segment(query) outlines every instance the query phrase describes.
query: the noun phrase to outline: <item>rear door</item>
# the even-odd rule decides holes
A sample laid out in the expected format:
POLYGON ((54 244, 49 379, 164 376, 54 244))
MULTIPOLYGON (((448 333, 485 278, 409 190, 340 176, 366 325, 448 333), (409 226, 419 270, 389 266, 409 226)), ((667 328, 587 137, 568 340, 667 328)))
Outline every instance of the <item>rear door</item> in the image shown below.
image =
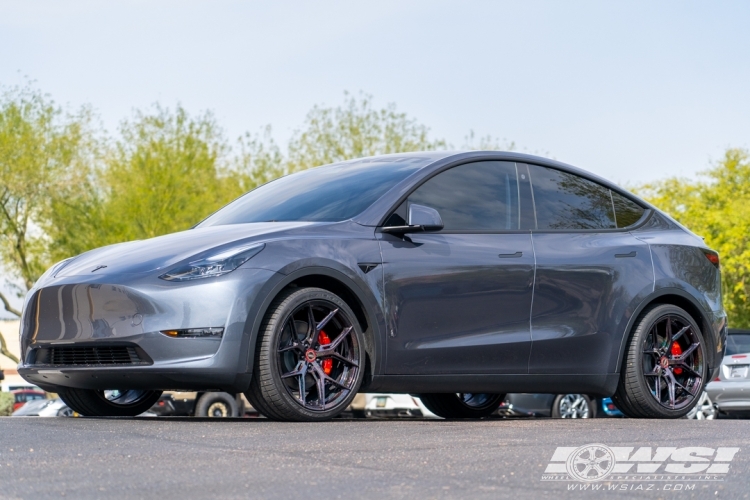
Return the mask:
POLYGON ((653 284, 653 269, 648 245, 634 237, 626 228, 639 220, 645 210, 631 200, 597 183, 574 174, 546 167, 529 165, 536 211, 536 228, 533 232, 533 242, 536 258, 536 274, 531 321, 532 351, 530 358, 529 374, 601 374, 613 372, 625 324, 630 317, 633 300, 637 295, 650 291, 653 284))

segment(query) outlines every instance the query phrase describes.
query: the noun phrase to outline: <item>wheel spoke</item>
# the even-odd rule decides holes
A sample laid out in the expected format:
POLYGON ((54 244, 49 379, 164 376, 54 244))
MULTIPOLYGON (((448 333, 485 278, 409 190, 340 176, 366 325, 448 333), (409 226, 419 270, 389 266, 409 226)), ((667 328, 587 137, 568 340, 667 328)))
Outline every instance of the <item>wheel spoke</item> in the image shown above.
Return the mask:
POLYGON ((321 409, 326 410, 325 383, 324 377, 325 373, 316 365, 318 364, 313 363, 311 373, 315 381, 316 386, 318 394, 318 402, 321 409))
POLYGON ((314 372, 318 375, 323 382, 327 382, 340 388, 346 390, 350 390, 347 386, 339 382, 326 374, 323 370, 317 363, 312 363, 313 372, 314 372))
POLYGON ((342 331, 331 343, 325 346, 325 350, 335 350, 351 332, 353 329, 353 327, 349 326, 342 331))
POLYGON ((281 379, 288 378, 298 376, 301 374, 306 373, 307 370, 305 361, 301 361, 297 363, 297 364, 294 370, 285 373, 281 375, 281 379))
POLYGON ((339 309, 337 308, 333 310, 326 316, 326 317, 317 324, 315 328, 316 332, 320 332, 331 319, 338 313, 339 309))
POLYGON ((306 383, 305 381, 307 373, 307 364, 302 361, 303 367, 301 372, 298 376, 298 384, 300 400, 304 406, 306 403, 306 383))
POLYGON ((669 401, 669 405, 673 410, 675 408, 676 396, 675 386, 676 382, 673 375, 669 370, 665 370, 664 372, 667 385, 669 401))
POLYGON ((682 368, 684 370, 689 372, 694 376, 700 378, 702 378, 702 374, 701 374, 697 372, 690 366, 683 362, 677 365, 682 368))
POLYGON ((670 348, 672 343, 672 323, 671 316, 667 316, 667 322, 665 331, 666 335, 666 343, 664 347, 665 347, 668 352, 670 348))
POLYGON ((655 382, 655 394, 658 401, 661 402, 662 397, 661 396, 661 381, 662 377, 660 373, 658 373, 655 382))
POLYGON ((316 324, 313 313, 312 305, 308 305, 307 310, 307 321, 308 325, 307 332, 305 340, 308 344, 312 344, 315 340, 316 327, 315 329, 316 324))
POLYGON ((673 336, 672 341, 672 342, 676 341, 680 338, 681 338, 683 334, 689 330, 690 326, 686 326, 681 329, 673 336))
POLYGON ((323 350, 319 350, 316 354, 318 358, 332 358, 338 360, 347 364, 353 367, 358 367, 358 363, 354 360, 350 359, 335 351, 328 349, 323 350))
POLYGON ((304 350, 302 346, 296 341, 290 339, 290 340, 286 346, 281 348, 276 352, 280 353, 287 352, 293 350, 299 351, 300 352, 304 352, 304 350))
POLYGON ((681 389, 688 395, 692 398, 695 399, 695 395, 684 386, 675 380, 675 386, 681 389))
POLYGON ((685 361, 696 349, 700 347, 700 343, 693 343, 690 347, 683 352, 677 359, 680 361, 685 361))

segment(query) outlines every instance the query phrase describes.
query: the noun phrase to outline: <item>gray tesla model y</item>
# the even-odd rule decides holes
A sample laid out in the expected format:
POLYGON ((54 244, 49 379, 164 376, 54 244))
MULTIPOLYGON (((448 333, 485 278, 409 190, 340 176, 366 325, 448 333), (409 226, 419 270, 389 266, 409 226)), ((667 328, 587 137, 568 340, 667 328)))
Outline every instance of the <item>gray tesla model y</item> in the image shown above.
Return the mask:
POLYGON ((720 285, 719 257, 703 241, 654 207, 605 180, 565 164, 523 154, 496 152, 426 152, 365 158, 323 166, 280 178, 253 190, 184 232, 96 249, 49 268, 26 297, 21 329, 22 361, 18 370, 29 382, 59 395, 71 408, 86 416, 136 415, 151 407, 163 389, 244 392, 257 411, 276 420, 324 420, 344 410, 358 391, 417 393, 431 411, 446 418, 479 418, 494 412, 507 392, 580 393, 613 397, 617 407, 629 416, 675 418, 688 413, 722 362, 726 332, 720 285))

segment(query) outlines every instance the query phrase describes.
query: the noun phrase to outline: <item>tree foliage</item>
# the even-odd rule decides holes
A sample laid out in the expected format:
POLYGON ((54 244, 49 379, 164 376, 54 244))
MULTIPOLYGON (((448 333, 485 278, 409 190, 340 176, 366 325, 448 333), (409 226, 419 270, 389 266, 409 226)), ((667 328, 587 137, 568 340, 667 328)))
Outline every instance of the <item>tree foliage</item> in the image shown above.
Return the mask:
POLYGON ((227 145, 222 133, 209 113, 192 117, 180 106, 174 111, 156 105, 152 113, 136 112, 134 118, 122 123, 118 140, 109 147, 100 165, 92 169, 86 183, 75 187, 63 198, 56 200, 55 207, 48 220, 47 229, 53 240, 57 258, 64 258, 92 248, 125 241, 148 238, 187 229, 226 203, 238 191, 231 184, 226 161, 227 145))
POLYGON ((673 217, 705 240, 706 244, 720 253, 725 307, 731 327, 750 328, 750 152, 742 149, 728 149, 723 157, 694 181, 677 178, 671 178, 642 186, 637 189, 643 197, 673 217))

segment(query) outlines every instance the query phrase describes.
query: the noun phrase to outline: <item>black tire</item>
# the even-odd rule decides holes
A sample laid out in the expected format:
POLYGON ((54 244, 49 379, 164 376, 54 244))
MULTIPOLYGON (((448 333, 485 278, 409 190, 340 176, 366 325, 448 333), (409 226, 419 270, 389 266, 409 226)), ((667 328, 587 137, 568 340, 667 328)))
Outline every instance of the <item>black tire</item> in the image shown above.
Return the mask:
POLYGON ((705 342, 697 322, 684 310, 674 305, 661 304, 647 308, 641 315, 628 342, 622 365, 618 387, 612 398, 618 409, 627 416, 633 418, 682 418, 694 407, 705 388, 708 370, 705 342), (673 364, 686 355, 688 349, 692 349, 685 363, 673 364), (676 355, 673 344, 679 344, 676 355), (675 394, 670 397, 670 384, 675 394))
POLYGON ((200 417, 224 418, 239 417, 238 406, 235 397, 228 393, 224 392, 207 392, 202 395, 196 403, 195 416, 200 417))
POLYGON ((282 292, 271 304, 260 328, 251 385, 245 395, 255 410, 270 419, 285 421, 321 421, 331 419, 346 409, 356 395, 364 375, 365 353, 363 332, 351 308, 337 295, 319 288, 293 288, 282 292), (325 343, 321 338, 324 327, 332 337, 325 343), (325 359, 331 359, 331 366, 324 365, 325 359), (336 350, 336 356, 331 355, 331 349, 336 350), (322 383, 322 399, 319 390, 322 383))
POLYGON ((71 409, 83 416, 98 417, 112 417, 137 416, 150 409, 159 399, 161 391, 136 390, 102 391, 77 389, 60 389, 57 394, 71 409))
POLYGON ((501 394, 439 393, 440 394, 422 394, 419 396, 423 404, 432 412, 441 417, 448 419, 478 419, 490 416, 499 406, 505 398, 505 394, 501 394))
POLYGON ((594 401, 588 396, 584 394, 559 394, 554 399, 551 410, 551 416, 554 418, 596 418, 596 407, 594 401))

